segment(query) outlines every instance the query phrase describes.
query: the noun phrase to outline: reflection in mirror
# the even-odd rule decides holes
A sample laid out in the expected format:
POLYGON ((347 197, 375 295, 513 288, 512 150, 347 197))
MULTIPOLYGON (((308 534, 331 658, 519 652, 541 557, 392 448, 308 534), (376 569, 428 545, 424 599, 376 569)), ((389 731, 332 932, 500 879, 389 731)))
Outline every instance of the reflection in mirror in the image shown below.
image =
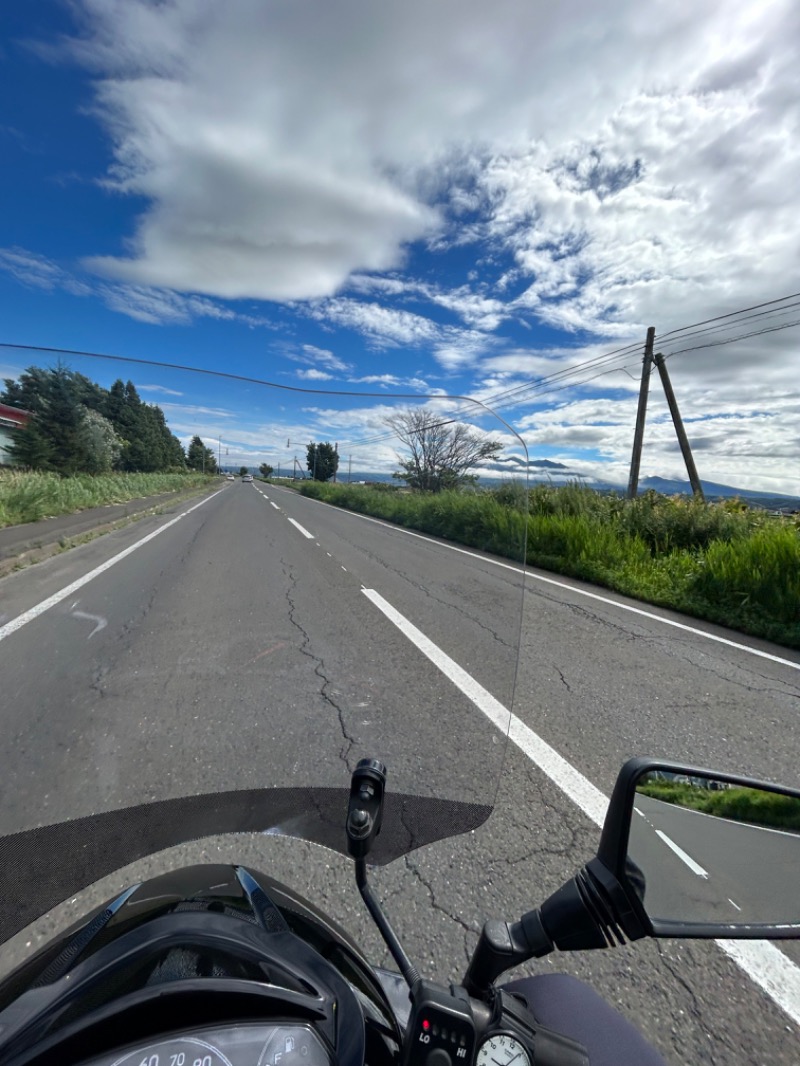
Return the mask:
POLYGON ((800 799, 765 789, 740 787, 717 777, 674 774, 659 770, 644 773, 637 783, 628 849, 628 869, 652 921, 676 922, 792 925, 800 922, 800 799))

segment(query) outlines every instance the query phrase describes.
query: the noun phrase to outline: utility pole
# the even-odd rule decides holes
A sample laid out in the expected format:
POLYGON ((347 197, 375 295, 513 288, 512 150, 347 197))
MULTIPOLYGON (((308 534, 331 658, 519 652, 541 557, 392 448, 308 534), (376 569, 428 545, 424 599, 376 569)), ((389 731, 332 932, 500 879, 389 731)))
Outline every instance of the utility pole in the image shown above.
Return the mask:
POLYGON ((661 380, 685 463, 694 496, 702 500, 704 496, 688 440, 668 373, 663 355, 659 352, 654 358, 661 380))
POLYGON ((655 327, 648 327, 643 362, 636 424, 632 454, 627 498, 635 499, 637 494, 640 464, 643 442, 649 387, 649 380, 653 359, 653 350, 655 334, 655 327))

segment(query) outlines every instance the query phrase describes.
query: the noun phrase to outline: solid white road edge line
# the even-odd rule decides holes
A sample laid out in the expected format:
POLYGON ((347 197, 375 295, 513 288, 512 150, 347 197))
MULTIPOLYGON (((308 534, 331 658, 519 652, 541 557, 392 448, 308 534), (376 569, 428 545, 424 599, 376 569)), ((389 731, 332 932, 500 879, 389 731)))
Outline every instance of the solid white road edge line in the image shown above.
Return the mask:
POLYGON ((684 862, 693 873, 705 879, 709 876, 707 871, 694 860, 661 830, 655 830, 657 836, 684 862))
MULTIPOLYGON (((427 542, 525 576, 528 579, 551 585, 618 608, 724 645, 800 671, 800 663, 740 643, 654 613, 569 584, 565 582, 534 573, 517 565, 502 562, 485 555, 449 544, 379 519, 342 508, 336 508, 341 512, 427 542)), ((319 500, 308 497, 301 498, 322 506, 332 506, 319 500)), ((284 488, 283 492, 293 492, 284 488)))
MULTIPOLYGON (((602 826, 608 804, 608 798, 541 738, 507 709, 462 668, 373 589, 361 588, 364 595, 458 688, 504 733, 508 728, 508 737, 598 826, 602 826)), ((716 940, 718 946, 800 1027, 800 968, 768 941, 716 940)))
POLYGON ((294 518, 287 516, 290 523, 294 526, 308 539, 314 539, 314 534, 309 532, 298 522, 294 518))
POLYGON ((130 546, 51 596, 0 627, 0 642, 4 639, 71 595, 79 589, 170 528, 182 519, 217 496, 223 489, 218 490, 130 546))

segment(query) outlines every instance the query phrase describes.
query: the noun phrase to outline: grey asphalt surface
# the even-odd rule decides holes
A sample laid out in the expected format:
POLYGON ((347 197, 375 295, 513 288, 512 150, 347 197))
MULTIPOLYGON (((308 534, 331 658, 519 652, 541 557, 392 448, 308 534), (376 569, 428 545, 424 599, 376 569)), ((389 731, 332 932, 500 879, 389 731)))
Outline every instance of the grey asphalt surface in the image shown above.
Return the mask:
POLYGON ((628 853, 643 873, 645 882, 645 906, 651 918, 672 921, 790 924, 800 922, 800 834, 771 829, 701 813, 639 794, 635 804, 641 815, 632 825, 628 853), (699 870, 694 868, 659 836, 656 831, 664 833, 699 870))
MULTIPOLYGON (((499 734, 367 600, 361 587, 374 588, 499 700, 508 704, 520 579, 513 571, 275 488, 235 483, 0 644, 3 772, 0 830, 4 832, 132 802, 193 791, 287 783, 342 784, 358 756, 385 750, 394 789, 474 797, 487 777, 499 785, 495 814, 479 831, 430 846, 376 872, 373 878, 407 950, 426 975, 458 979, 484 919, 516 916, 538 904, 592 855, 599 835, 593 823, 514 745, 500 774, 499 734), (287 520, 290 515, 315 536, 307 538, 287 520)), ((579 583, 533 574, 526 592, 515 713, 607 795, 622 761, 634 754, 658 755, 797 785, 800 671, 627 611, 620 597, 586 598, 579 583)), ((588 978, 674 1062, 797 1064, 800 1034, 789 1018, 712 943, 642 942, 614 951, 548 957, 526 972, 566 971, 588 978)), ((346 859, 311 845, 271 835, 190 844, 132 866, 64 905, 5 945, 0 963, 4 972, 75 916, 126 883, 181 861, 241 861, 296 885, 353 932, 378 964, 387 956, 360 903, 346 859)), ((0 581, 0 626, 175 517, 156 515, 0 581)), ((800 655, 655 610, 651 612, 797 663, 800 655)))

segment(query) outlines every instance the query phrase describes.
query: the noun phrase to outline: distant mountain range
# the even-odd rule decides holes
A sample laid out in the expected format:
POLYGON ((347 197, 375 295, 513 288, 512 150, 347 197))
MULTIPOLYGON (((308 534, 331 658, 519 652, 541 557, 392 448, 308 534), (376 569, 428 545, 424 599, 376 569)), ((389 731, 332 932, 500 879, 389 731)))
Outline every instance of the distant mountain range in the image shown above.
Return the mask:
MULTIPOLYGON (((800 497, 754 490, 741 489, 717 483, 701 480, 701 486, 706 497, 710 499, 739 497, 770 509, 793 509, 800 508, 800 497)), ((658 477, 646 477, 639 482, 639 493, 650 489, 666 495, 691 494, 692 490, 689 482, 658 477)))
MULTIPOLYGON (((625 493, 628 485, 621 485, 600 479, 589 478, 562 463, 544 459, 530 461, 527 465, 529 482, 544 483, 560 486, 572 482, 577 482, 599 491, 625 493)), ((772 493, 766 491, 742 489, 700 479, 706 499, 720 499, 738 497, 770 510, 794 510, 800 508, 800 496, 772 493)), ((666 495, 692 495, 692 490, 689 481, 652 476, 641 479, 639 483, 639 494, 651 490, 666 495)), ((494 470, 507 472, 516 468, 522 473, 525 461, 515 455, 492 464, 494 470)))

